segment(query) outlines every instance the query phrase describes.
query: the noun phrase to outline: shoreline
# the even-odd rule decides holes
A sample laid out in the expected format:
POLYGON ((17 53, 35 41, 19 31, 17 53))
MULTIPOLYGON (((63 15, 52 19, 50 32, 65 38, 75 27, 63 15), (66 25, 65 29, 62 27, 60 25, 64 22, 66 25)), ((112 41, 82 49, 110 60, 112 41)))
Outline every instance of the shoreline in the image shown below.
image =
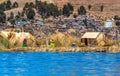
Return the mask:
POLYGON ((28 47, 24 48, 20 47, 17 48, 7 49, 0 52, 108 52, 115 53, 120 52, 120 47, 118 46, 113 46, 111 47, 84 47, 70 48, 61 47, 51 48, 46 48, 32 47, 28 47))

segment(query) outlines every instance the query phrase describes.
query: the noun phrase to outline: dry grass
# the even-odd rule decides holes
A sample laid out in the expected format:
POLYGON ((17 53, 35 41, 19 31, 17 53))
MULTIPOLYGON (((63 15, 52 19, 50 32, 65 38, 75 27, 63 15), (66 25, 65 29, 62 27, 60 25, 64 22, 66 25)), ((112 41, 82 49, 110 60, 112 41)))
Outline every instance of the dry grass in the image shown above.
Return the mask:
POLYGON ((106 42, 105 46, 116 46, 120 45, 120 41, 112 40, 108 40, 110 41, 106 42))
POLYGON ((23 9, 21 8, 15 8, 10 10, 5 11, 5 12, 7 16, 8 17, 9 17, 11 12, 13 12, 15 17, 18 13, 18 12, 22 12, 23 9))
MULTIPOLYGON (((13 47, 22 47, 23 41, 25 39, 27 39, 27 43, 29 47, 32 47, 36 45, 35 43, 35 39, 31 34, 23 32, 22 33, 12 32, 1 31, 0 33, 0 37, 3 37, 1 38, 6 39, 6 41, 10 43, 13 47)), ((4 45, 9 46, 7 43, 4 45)), ((2 42, 1 40, 2 45, 4 42, 2 44, 2 42)))
MULTIPOLYGON (((120 12, 120 7, 119 3, 120 5, 120 0, 95 0, 97 1, 93 0, 75 0, 77 1, 71 0, 63 0, 59 1, 55 0, 42 0, 43 1, 47 1, 49 3, 52 1, 52 3, 54 3, 58 5, 58 7, 61 7, 65 4, 69 2, 72 4, 73 4, 74 8, 76 9, 81 5, 83 5, 87 8, 85 9, 88 9, 88 5, 91 4, 92 6, 92 11, 90 11, 86 10, 89 12, 87 13, 91 13, 91 14, 100 16, 105 17, 112 17, 117 14, 118 16, 120 12), (100 11, 100 7, 103 3, 104 7, 105 5, 104 12, 101 13, 100 11)), ((22 8, 23 8, 26 2, 31 3, 29 2, 33 2, 34 4, 35 0, 16 0, 18 3, 19 3, 19 7, 22 8)), ((5 1, 7 0, 0 0, 0 3, 5 1)), ((12 4, 15 0, 12 0, 11 0, 12 4)), ((77 10, 75 10, 74 12, 75 14, 77 10)), ((14 12, 17 10, 12 10, 14 12)), ((18 10, 17 11, 18 13, 18 10)))
MULTIPOLYGON (((19 6, 19 7, 23 7, 26 2, 31 3, 29 2, 33 2, 34 4, 35 0, 15 0, 18 2, 19 6)), ((0 3, 2 3, 8 0, 0 0, 0 3)), ((10 0, 12 3, 16 1, 14 0, 10 0)))
POLYGON ((38 40, 37 38, 36 42, 36 46, 39 47, 45 45, 46 45, 46 39, 44 39, 38 40))
POLYGON ((9 41, 9 40, 2 37, 0 37, 0 50, 8 49, 12 47, 12 46, 9 41))
POLYGON ((56 34, 51 36, 51 38, 54 42, 56 47, 69 47, 73 44, 71 43, 76 43, 78 47, 81 43, 80 41, 81 40, 68 34, 58 33, 56 34))

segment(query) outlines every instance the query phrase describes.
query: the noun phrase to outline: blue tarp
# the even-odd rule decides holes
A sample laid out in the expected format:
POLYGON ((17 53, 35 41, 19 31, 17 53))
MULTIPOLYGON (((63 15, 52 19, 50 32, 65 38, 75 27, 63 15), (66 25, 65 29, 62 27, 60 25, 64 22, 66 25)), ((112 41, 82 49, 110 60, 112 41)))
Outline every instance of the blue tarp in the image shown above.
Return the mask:
POLYGON ((29 23, 29 21, 17 21, 14 23, 18 26, 22 26, 25 25, 29 23))
POLYGON ((44 26, 44 23, 40 21, 36 21, 35 24, 39 25, 44 26))

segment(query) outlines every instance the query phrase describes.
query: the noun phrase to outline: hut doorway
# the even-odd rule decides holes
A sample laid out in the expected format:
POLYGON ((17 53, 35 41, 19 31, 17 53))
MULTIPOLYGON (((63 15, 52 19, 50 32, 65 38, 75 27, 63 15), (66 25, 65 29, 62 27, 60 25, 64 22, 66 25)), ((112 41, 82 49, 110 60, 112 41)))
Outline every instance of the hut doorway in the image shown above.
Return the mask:
POLYGON ((88 46, 88 41, 85 37, 85 45, 88 46))

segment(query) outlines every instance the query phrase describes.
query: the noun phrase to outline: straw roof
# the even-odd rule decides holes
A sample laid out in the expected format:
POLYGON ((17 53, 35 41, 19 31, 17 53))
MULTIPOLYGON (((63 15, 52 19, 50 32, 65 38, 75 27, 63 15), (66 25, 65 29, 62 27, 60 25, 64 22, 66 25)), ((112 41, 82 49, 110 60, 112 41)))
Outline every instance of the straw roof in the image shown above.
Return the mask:
POLYGON ((81 37, 84 38, 97 38, 99 36, 100 32, 87 32, 81 37))

